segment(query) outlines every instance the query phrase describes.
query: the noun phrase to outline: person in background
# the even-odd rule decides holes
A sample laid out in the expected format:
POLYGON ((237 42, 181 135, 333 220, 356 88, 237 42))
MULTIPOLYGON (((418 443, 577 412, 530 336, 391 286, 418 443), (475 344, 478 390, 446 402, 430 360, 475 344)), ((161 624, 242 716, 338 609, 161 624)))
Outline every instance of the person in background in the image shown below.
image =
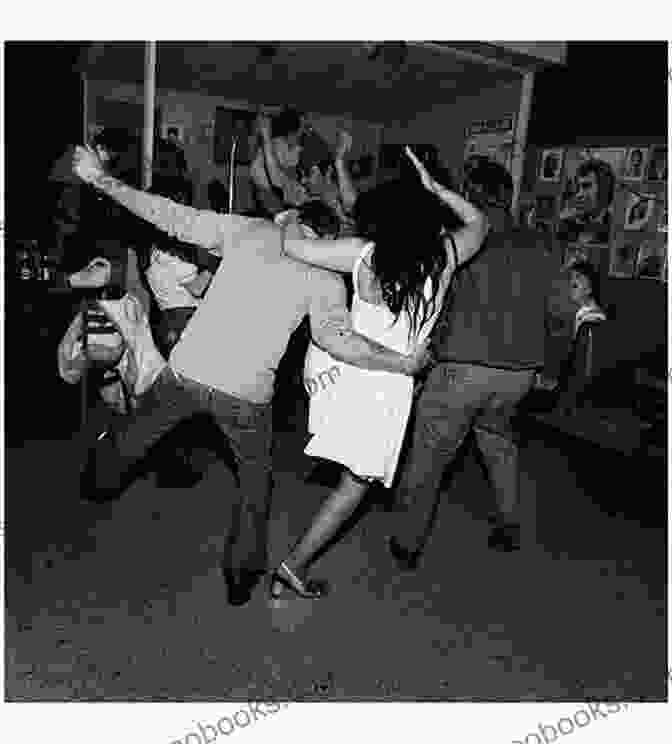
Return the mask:
POLYGON ((252 182, 257 216, 272 218, 289 208, 300 206, 308 199, 305 189, 300 183, 297 170, 302 150, 301 140, 303 125, 301 116, 293 110, 286 110, 272 119, 267 116, 260 116, 257 123, 260 141, 260 146, 251 166, 250 173, 252 182))
POLYGON ((519 548, 519 526, 516 516, 518 500, 518 448, 511 421, 518 405, 532 387, 536 372, 544 367, 547 311, 562 270, 545 246, 547 237, 514 226, 511 210, 513 180, 504 166, 482 157, 465 173, 465 189, 469 199, 485 212, 492 228, 481 251, 454 277, 450 302, 437 322, 431 347, 438 363, 432 368, 417 401, 411 446, 398 489, 397 502, 401 510, 397 528, 388 545, 401 570, 414 570, 428 539, 438 504, 443 472, 455 459, 468 434, 473 430, 498 502, 498 514, 488 541, 491 548, 508 552, 519 548))
POLYGON ((358 194, 348 169, 346 158, 352 147, 352 137, 347 131, 340 131, 337 147, 334 155, 334 159, 328 158, 309 165, 301 180, 309 198, 320 199, 331 207, 339 217, 341 225, 340 233, 342 236, 353 235, 355 227, 352 213, 358 194))
POLYGON ((587 382, 582 371, 588 353, 589 335, 580 332, 584 325, 594 326, 608 319, 599 302, 599 275, 593 265, 586 261, 576 261, 569 266, 569 296, 571 301, 577 308, 574 320, 573 333, 568 355, 561 367, 557 385, 554 390, 554 407, 565 415, 571 415, 579 404, 587 382))

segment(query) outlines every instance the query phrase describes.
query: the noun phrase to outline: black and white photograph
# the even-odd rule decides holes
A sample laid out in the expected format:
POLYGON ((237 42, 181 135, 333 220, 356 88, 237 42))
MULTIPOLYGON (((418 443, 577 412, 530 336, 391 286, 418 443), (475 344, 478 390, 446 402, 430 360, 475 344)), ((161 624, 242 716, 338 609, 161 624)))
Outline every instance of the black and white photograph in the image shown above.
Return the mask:
POLYGON ((646 173, 646 180, 651 181, 666 181, 668 176, 668 148, 665 146, 657 146, 652 148, 646 173))
POLYGON ((641 181, 644 175, 648 153, 648 148, 644 147, 635 147, 628 150, 626 160, 625 167, 623 175, 623 179, 627 181, 641 181))
POLYGON ((542 151, 539 177, 541 181, 558 182, 561 176, 564 156, 564 150, 560 149, 548 149, 542 151))
MULTIPOLYGON (((567 744, 648 740, 664 739, 665 722, 644 730, 668 700, 667 258, 662 181, 636 180, 623 180, 627 152, 663 144, 667 129, 660 71, 667 62, 666 42, 533 41, 561 30, 552 13, 591 38, 590 26, 563 5, 545 8, 541 31, 525 31, 516 7, 377 7, 341 5, 277 6, 278 20, 258 4, 220 6, 215 13, 190 6, 90 6, 83 12, 110 41, 89 40, 59 2, 48 17, 64 19, 63 40, 3 41, 3 296, 2 499, 4 704, 0 737, 11 744, 43 739, 70 744, 214 744, 255 742, 432 741, 439 737, 458 744, 567 744), (485 36, 533 39, 500 43, 461 35, 468 15, 485 36), (163 39, 163 17, 173 16, 177 30, 163 39), (236 38, 245 10, 255 24, 236 38), (397 13, 403 25, 396 31, 383 22, 397 13), (207 25, 192 36, 191 17, 207 25), (370 35, 397 41, 347 40, 370 35)), ((40 39, 35 17, 15 38, 40 39)), ((612 7, 598 28, 613 34, 612 7)), ((30 4, 13 4, 5 25, 30 4)))
POLYGON ((656 196, 652 194, 632 193, 627 194, 624 221, 624 228, 629 231, 634 230, 644 230, 653 228, 652 219, 655 211, 656 201, 656 196))
MULTIPOLYGON (((592 150, 588 152, 574 151, 569 158, 564 190, 562 194, 557 235, 560 240, 570 243, 608 243, 611 235, 613 212, 612 208, 616 191, 616 177, 614 169, 608 160, 597 157, 597 153, 604 153, 606 150, 592 150)), ((614 152, 624 153, 623 149, 614 152)), ((618 160, 612 157, 612 161, 618 160)))

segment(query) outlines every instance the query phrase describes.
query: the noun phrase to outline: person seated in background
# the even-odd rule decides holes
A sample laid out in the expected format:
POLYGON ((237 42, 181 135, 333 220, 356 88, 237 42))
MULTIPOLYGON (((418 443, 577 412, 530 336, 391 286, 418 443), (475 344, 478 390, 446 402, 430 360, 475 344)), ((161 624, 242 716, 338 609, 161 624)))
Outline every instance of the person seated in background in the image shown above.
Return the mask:
POLYGON ((297 171, 302 149, 301 139, 303 126, 301 116, 293 110, 286 110, 271 120, 268 116, 260 116, 257 122, 260 139, 260 146, 251 166, 250 171, 257 216, 271 218, 288 208, 301 206, 308 198, 306 191, 299 180, 297 171))
POLYGON ((590 327, 605 321, 608 317, 599 302, 599 276, 592 264, 586 261, 576 261, 569 266, 568 294, 572 304, 577 307, 569 351, 561 367, 558 379, 538 378, 536 388, 543 393, 537 396, 538 407, 546 409, 554 408, 568 415, 581 403, 581 397, 589 380, 587 376, 590 351, 590 327))
POLYGON ((583 323, 592 322, 600 322, 606 320, 606 315, 598 300, 599 294, 599 275, 591 263, 583 261, 570 264, 570 287, 569 291, 571 301, 578 307, 575 318, 574 333, 575 340, 583 323))
POLYGON ((309 197, 313 199, 318 199, 329 205, 335 211, 339 218, 341 236, 354 235, 355 224, 351 215, 358 195, 347 166, 345 158, 352 146, 352 136, 347 132, 341 130, 336 151, 333 160, 329 156, 307 166, 302 174, 301 181, 309 197))

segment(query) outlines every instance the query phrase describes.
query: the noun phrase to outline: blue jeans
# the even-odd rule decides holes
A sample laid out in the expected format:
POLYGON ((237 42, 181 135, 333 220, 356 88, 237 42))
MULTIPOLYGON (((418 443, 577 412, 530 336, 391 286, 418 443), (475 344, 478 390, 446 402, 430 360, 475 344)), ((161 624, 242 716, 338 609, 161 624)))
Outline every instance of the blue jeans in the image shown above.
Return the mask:
POLYGON ((233 570, 263 571, 267 569, 267 528, 270 505, 271 483, 272 413, 270 404, 255 404, 232 396, 189 379, 177 376, 167 366, 143 398, 140 408, 130 417, 124 417, 111 436, 102 439, 96 446, 96 486, 99 490, 118 491, 134 477, 136 469, 152 446, 180 422, 198 413, 208 413, 214 420, 234 454, 239 498, 236 506, 224 556, 224 563, 233 570))
POLYGON ((439 363, 430 373, 416 405, 410 451, 401 476, 397 499, 403 510, 400 516, 397 534, 398 541, 409 550, 422 550, 430 532, 438 503, 439 490, 444 470, 453 460, 469 432, 473 429, 501 510, 505 516, 510 516, 518 501, 518 448, 511 425, 511 419, 518 404, 531 388, 535 371, 517 371, 466 364, 439 363))

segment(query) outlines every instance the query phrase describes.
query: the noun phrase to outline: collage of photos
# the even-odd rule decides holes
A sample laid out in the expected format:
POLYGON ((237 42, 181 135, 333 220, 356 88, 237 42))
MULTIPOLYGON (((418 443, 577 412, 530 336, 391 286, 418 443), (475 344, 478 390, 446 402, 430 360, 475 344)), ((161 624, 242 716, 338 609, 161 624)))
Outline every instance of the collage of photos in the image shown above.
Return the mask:
POLYGON ((554 244, 565 265, 581 260, 588 260, 598 268, 608 264, 609 278, 637 278, 667 281, 667 208, 665 188, 667 176, 667 147, 642 145, 629 147, 567 148, 556 147, 541 150, 538 157, 534 192, 521 199, 520 223, 555 237, 554 244))

